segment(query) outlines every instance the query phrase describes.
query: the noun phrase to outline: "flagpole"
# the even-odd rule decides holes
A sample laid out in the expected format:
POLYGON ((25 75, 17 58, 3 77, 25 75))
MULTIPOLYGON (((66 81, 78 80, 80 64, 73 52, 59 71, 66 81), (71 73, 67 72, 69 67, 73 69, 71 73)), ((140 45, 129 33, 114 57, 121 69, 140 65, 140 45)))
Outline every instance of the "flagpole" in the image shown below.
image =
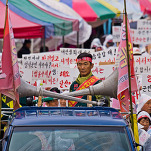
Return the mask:
POLYGON ((125 19, 126 31, 126 40, 127 54, 128 70, 129 84, 129 89, 130 101, 131 115, 131 126, 134 133, 134 127, 133 112, 132 100, 131 91, 131 76, 130 72, 131 74, 130 69, 129 54, 128 38, 128 33, 127 28, 128 30, 127 23, 127 19, 126 4, 126 0, 124 0, 125 15, 125 19))

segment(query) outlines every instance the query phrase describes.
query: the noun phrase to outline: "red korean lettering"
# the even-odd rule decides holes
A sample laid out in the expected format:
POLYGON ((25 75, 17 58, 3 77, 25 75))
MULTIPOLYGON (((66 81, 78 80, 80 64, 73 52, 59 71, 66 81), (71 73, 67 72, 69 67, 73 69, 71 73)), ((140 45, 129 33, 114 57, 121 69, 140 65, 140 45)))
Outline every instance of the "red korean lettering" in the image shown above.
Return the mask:
POLYGON ((100 68, 99 71, 99 73, 103 73, 104 69, 100 68))
POLYGON ((59 56, 55 56, 55 60, 53 61, 59 61, 59 56))
POLYGON ((136 59, 136 62, 139 63, 139 66, 141 62, 140 57, 136 59))
POLYGON ((65 59, 63 58, 62 57, 61 61, 64 65, 65 63, 65 59))
POLYGON ((64 83, 62 79, 59 83, 60 84, 60 88, 63 88, 63 83, 64 83))
POLYGON ((46 55, 44 55, 43 57, 42 55, 42 60, 46 60, 46 55))
POLYGON ((151 75, 149 75, 147 76, 148 82, 151 82, 151 75))
POLYGON ((70 60, 71 59, 67 58, 66 61, 68 65, 70 64, 70 60))

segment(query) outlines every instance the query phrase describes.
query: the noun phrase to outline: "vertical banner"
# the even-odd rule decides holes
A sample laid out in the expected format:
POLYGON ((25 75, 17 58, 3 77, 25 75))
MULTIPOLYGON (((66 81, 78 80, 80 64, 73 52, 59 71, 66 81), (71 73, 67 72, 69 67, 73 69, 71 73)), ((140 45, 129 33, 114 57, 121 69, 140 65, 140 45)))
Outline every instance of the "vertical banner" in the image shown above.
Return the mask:
MULTIPOLYGON (((118 73, 119 71, 118 80, 118 95, 117 95, 120 102, 121 110, 123 112, 129 112, 129 97, 130 99, 129 92, 129 84, 128 67, 127 51, 126 44, 126 29, 125 18, 122 26, 121 35, 120 45, 119 46, 117 60, 119 61, 118 64, 118 73)), ((131 78, 132 92, 138 91, 137 90, 137 85, 134 70, 134 65, 133 50, 133 46, 131 41, 130 32, 130 28, 129 23, 127 20, 128 26, 128 36, 129 52, 130 66, 131 78)))
POLYGON ((17 54, 15 44, 13 31, 10 19, 8 5, 6 7, 6 18, 4 30, 4 40, 3 44, 2 61, 2 68, 0 82, 0 92, 13 99, 13 100, 17 100, 17 104, 15 101, 14 104, 14 109, 17 109, 19 106, 19 96, 16 90, 20 85, 20 76, 18 64, 17 59, 17 54))

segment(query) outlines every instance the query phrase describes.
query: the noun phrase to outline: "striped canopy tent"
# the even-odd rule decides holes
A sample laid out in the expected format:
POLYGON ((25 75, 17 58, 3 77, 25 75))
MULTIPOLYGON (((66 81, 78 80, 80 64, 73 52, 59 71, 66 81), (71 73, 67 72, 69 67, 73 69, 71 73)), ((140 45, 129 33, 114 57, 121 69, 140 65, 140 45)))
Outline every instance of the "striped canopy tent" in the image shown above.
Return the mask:
MULTIPOLYGON (((15 38, 36 38, 40 37, 42 38, 44 34, 44 29, 42 25, 40 24, 35 23, 25 19, 18 15, 12 11, 10 9, 9 13, 10 13, 11 22, 13 27, 14 35, 15 38)), ((4 27, 5 17, 6 6, 0 1, 0 38, 3 38, 4 31, 4 27)))
MULTIPOLYGON (((52 36, 63 36, 68 34, 72 32, 73 31, 78 31, 79 29, 79 21, 80 20, 76 19, 67 18, 53 14, 49 14, 43 11, 32 4, 27 0, 22 1, 14 0, 9 0, 9 6, 10 10, 17 14, 23 18, 31 22, 33 22, 42 26, 43 28, 44 26, 45 34, 45 38, 48 38, 52 36)), ((6 4, 6 0, 1 0, 3 4, 6 4)))
POLYGON ((98 24, 94 26, 96 26, 101 24, 105 22, 107 19, 116 17, 120 15, 120 11, 116 8, 105 1, 103 0, 55 0, 66 4, 75 10, 80 16, 92 25, 96 24, 98 24))
MULTIPOLYGON (((88 24, 87 23, 87 22, 82 19, 80 15, 76 13, 73 9, 66 5, 67 4, 61 3, 53 0, 47 1, 49 0, 29 0, 32 4, 41 9, 49 14, 55 14, 59 16, 67 17, 73 19, 78 19, 79 21, 79 34, 78 32, 79 40, 79 44, 83 44, 86 40, 88 40, 91 34, 92 27, 88 24)), ((77 43, 77 32, 74 31, 69 34, 65 36, 64 37, 64 41, 69 44, 76 45, 77 43)))

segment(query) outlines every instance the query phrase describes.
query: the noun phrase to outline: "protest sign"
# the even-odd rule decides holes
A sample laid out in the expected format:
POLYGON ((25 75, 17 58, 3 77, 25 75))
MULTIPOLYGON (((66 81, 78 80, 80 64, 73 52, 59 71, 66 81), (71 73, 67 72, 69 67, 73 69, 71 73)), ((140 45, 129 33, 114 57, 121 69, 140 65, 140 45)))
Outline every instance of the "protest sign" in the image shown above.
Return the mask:
POLYGON ((146 56, 148 57, 144 56, 140 56, 142 55, 138 56, 134 56, 135 73, 137 74, 150 73, 151 73, 151 56, 146 56))
MULTIPOLYGON (((131 37, 134 44, 150 44, 151 42, 151 35, 150 37, 151 33, 150 35, 151 31, 151 27, 149 26, 151 23, 151 21, 145 20, 139 20, 138 22, 137 20, 137 24, 136 28, 137 27, 136 29, 132 29, 130 30, 131 32, 131 37)), ((113 42, 120 42, 120 34, 121 26, 114 26, 112 27, 113 35, 113 42)))
POLYGON ((142 74, 142 91, 143 93, 148 95, 151 96, 151 74, 142 74))
POLYGON ((91 55, 94 51, 94 49, 84 49, 80 48, 82 49, 78 48, 60 48, 60 54, 61 52, 60 57, 61 57, 60 60, 60 66, 69 67, 71 63, 72 64, 75 64, 76 63, 76 59, 79 54, 84 52, 89 53, 91 53, 91 55))
POLYGON ((110 48, 100 51, 91 53, 92 55, 92 60, 95 66, 99 66, 100 64, 98 63, 103 62, 115 62, 116 58, 117 49, 119 48, 115 47, 110 47, 110 48))
MULTIPOLYGON (((30 77, 30 78, 29 82, 32 84, 37 82, 36 81, 40 79, 43 84, 43 87, 58 87, 58 69, 60 61, 60 52, 47 52, 45 53, 36 53, 27 55, 23 55, 23 71, 27 70, 26 71, 27 74, 28 72, 28 77, 30 77)), ((23 77, 24 79, 24 76, 23 77)))
POLYGON ((25 55, 23 55, 23 65, 25 60, 31 61, 29 60, 47 60, 51 61, 51 67, 59 67, 60 59, 60 52, 48 52, 44 53, 37 53, 25 55))

